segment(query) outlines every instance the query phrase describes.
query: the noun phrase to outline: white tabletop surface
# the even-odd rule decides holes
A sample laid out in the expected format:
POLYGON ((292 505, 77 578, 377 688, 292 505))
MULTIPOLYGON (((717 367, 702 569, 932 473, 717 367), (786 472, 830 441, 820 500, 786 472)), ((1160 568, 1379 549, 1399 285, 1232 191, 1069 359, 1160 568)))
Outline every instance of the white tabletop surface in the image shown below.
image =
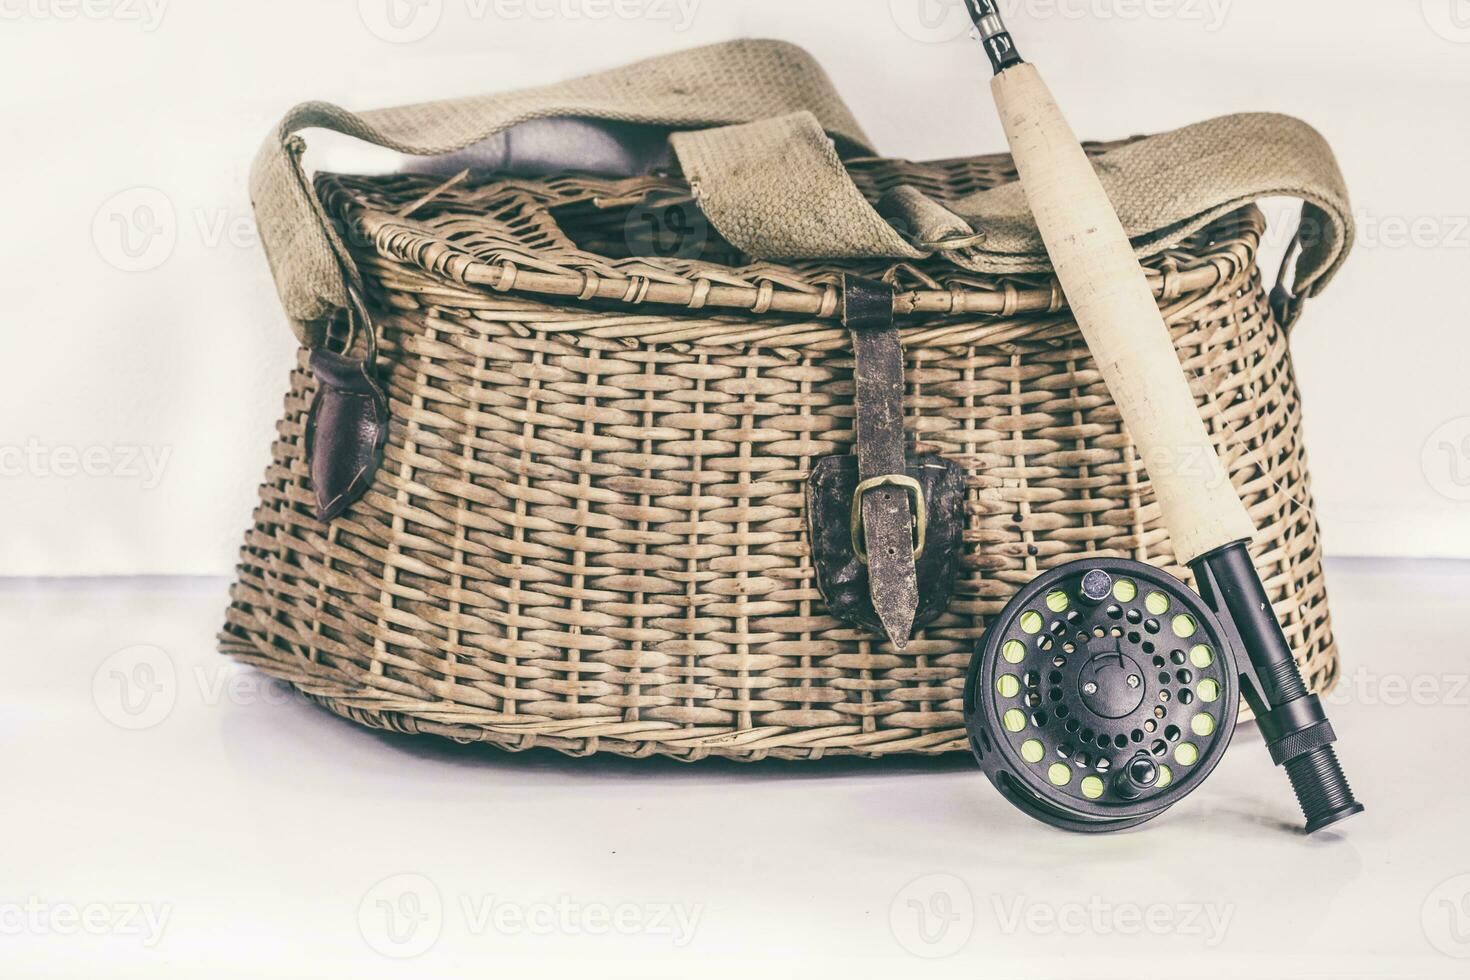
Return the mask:
POLYGON ((1470 564, 1333 562, 1328 578, 1346 675, 1330 702, 1344 765, 1368 812, 1311 840, 1297 833, 1297 804, 1249 727, 1210 781, 1172 811, 1136 832, 1095 838, 1054 832, 1013 812, 966 758, 906 762, 682 763, 507 753, 365 731, 296 698, 213 652, 227 584, 217 579, 0 583, 2 830, 0 837, 0 976, 488 976, 503 965, 553 976, 839 975, 1102 978, 1160 976, 1177 967, 1188 977, 1462 977, 1470 975, 1470 846, 1466 842, 1470 692, 1467 632, 1470 564))

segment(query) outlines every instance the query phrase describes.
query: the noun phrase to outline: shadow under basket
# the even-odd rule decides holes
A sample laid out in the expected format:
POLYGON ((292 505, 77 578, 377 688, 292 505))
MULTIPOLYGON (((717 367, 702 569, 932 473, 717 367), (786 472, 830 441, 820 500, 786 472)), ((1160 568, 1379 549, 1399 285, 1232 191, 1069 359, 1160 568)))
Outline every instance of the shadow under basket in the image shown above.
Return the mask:
MULTIPOLYGON (((315 188, 354 254, 377 330, 379 375, 392 416, 382 464, 366 494, 330 524, 319 521, 302 445, 315 386, 304 352, 292 379, 221 639, 224 652, 292 685, 335 712, 367 726, 521 749, 752 759, 968 751, 962 716, 964 674, 989 618, 1038 573, 1085 554, 1139 559, 1190 579, 1176 562, 1141 460, 1050 276, 981 277, 942 260, 751 263, 705 224, 679 177, 600 178, 567 174, 544 178, 320 175, 315 188), (819 457, 852 451, 854 415, 851 338, 831 317, 843 273, 888 281, 897 290, 904 356, 904 422, 915 452, 952 459, 966 472, 963 547, 950 607, 902 650, 829 616, 814 577, 804 504, 805 481, 819 457)), ((1309 688, 1321 693, 1336 680, 1336 659, 1286 333, 1273 317, 1255 260, 1264 221, 1253 205, 1226 215, 1145 264, 1181 360, 1231 478, 1261 530, 1252 551, 1309 688)), ((943 202, 1015 178, 1007 156, 928 163, 858 158, 847 167, 867 198, 906 183, 943 202)))

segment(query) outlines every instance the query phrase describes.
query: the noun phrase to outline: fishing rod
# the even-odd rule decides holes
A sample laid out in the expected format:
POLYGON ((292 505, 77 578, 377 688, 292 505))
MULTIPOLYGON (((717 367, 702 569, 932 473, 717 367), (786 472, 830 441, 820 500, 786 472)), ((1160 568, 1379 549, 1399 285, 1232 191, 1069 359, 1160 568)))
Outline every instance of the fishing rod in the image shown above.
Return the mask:
POLYGON ((1241 695, 1252 708, 1274 764, 1284 766, 1311 833, 1361 811, 1336 757, 1334 732, 1319 698, 1308 692, 1247 547, 1256 530, 1208 435, 1144 272, 1092 165, 1034 65, 1022 59, 994 0, 965 0, 994 72, 992 92, 1024 192, 1068 304, 1145 465, 1178 559, 1192 569, 1199 595, 1169 574, 1132 559, 1079 559, 1047 571, 1014 596, 981 641, 966 679, 965 716, 972 749, 995 786, 1013 803, 1045 823, 1078 831, 1115 831, 1152 819, 1199 785, 1219 761, 1233 734, 1241 695))

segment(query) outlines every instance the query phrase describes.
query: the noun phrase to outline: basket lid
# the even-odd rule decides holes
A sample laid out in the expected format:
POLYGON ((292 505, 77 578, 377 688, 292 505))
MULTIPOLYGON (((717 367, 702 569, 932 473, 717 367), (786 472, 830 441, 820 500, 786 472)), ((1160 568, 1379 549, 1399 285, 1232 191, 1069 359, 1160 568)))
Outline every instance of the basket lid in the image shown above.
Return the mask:
MULTIPOLYGON (((1036 334, 1039 319, 1065 323, 1065 298, 1049 269, 993 274, 968 270, 937 255, 910 261, 892 258, 756 260, 734 248, 706 219, 682 176, 668 172, 619 178, 574 172, 538 177, 462 172, 450 178, 430 175, 359 176, 321 173, 316 192, 368 278, 389 276, 393 291, 422 294, 425 305, 453 298, 455 305, 498 294, 586 305, 590 313, 640 306, 660 307, 657 323, 620 324, 645 341, 787 344, 840 338, 838 286, 845 272, 888 281, 897 289, 896 313, 910 319, 906 343, 975 342, 954 336, 944 317, 983 315, 1000 318, 982 328, 991 343, 1036 334)), ((1224 215, 1144 260, 1149 281, 1160 301, 1175 301, 1233 280, 1251 268, 1265 223, 1257 209, 1247 204, 1224 215)), ((929 199, 943 201, 1015 180, 1009 156, 997 155, 920 163, 872 157, 846 161, 855 184, 874 202, 899 187, 916 187, 929 199)), ((1099 154, 1117 144, 1091 146, 1099 154)))

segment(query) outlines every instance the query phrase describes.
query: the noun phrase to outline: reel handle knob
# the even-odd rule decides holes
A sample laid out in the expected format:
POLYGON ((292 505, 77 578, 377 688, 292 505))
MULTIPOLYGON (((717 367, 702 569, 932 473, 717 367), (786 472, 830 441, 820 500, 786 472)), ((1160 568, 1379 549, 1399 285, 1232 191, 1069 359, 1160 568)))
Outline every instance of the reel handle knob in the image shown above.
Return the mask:
POLYGON ((1126 798, 1135 799, 1154 786, 1158 782, 1159 770, 1157 766, 1147 753, 1141 752, 1122 766, 1114 781, 1115 787, 1120 795, 1126 798))

